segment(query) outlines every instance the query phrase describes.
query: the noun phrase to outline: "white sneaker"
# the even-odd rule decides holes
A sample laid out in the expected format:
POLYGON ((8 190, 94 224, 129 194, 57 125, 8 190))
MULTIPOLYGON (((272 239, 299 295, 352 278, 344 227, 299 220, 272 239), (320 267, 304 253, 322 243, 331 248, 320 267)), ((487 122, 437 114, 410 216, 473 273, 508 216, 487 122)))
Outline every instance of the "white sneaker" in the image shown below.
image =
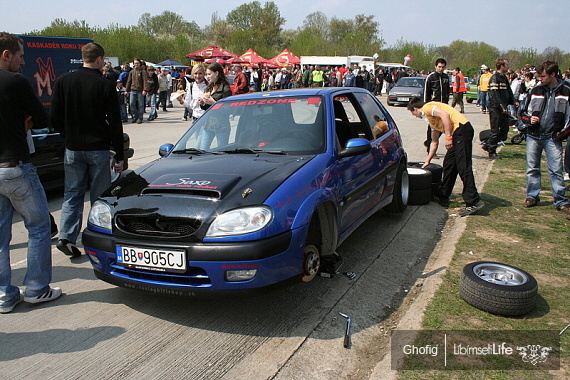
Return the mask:
POLYGON ((54 300, 60 297, 62 293, 62 292, 61 288, 57 287, 53 288, 50 288, 49 290, 42 294, 38 296, 32 296, 30 297, 26 296, 24 297, 24 301, 28 303, 33 303, 33 304, 46 302, 54 300))
POLYGON ((22 290, 20 289, 18 297, 19 297, 12 305, 8 306, 1 306, 0 309, 0 313, 4 314, 9 313, 15 308, 15 306, 23 301, 24 301, 24 295, 22 290))

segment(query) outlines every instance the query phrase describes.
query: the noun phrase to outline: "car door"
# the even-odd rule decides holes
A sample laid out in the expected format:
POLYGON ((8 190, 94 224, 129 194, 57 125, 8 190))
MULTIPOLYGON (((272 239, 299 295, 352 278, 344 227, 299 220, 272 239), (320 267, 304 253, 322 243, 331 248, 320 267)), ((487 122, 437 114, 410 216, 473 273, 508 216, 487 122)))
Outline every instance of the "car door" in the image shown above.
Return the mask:
MULTIPOLYGON (((338 219, 341 236, 350 230, 352 226, 365 216, 374 204, 374 200, 381 192, 383 185, 378 182, 375 158, 378 149, 373 148, 371 152, 360 155, 338 159, 335 172, 338 173, 339 181, 338 191, 339 211, 338 219)), ((333 96, 333 106, 335 113, 335 128, 337 136, 337 145, 338 153, 345 146, 347 141, 353 138, 364 138, 372 142, 373 138, 372 131, 356 96, 351 91, 333 96)))

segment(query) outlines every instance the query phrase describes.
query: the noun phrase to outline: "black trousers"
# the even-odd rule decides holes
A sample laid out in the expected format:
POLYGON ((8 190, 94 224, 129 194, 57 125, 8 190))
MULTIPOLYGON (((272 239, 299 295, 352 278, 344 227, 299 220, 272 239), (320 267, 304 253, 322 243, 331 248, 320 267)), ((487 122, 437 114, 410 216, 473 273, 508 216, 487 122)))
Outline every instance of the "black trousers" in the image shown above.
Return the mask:
POLYGON ((489 149, 489 153, 496 153, 496 151, 499 141, 505 141, 507 138, 509 127, 509 114, 502 112, 501 108, 494 108, 489 108, 491 132, 491 136, 486 143, 489 149))
POLYGON ((480 199, 476 186, 472 166, 472 143, 474 135, 474 130, 470 122, 469 122, 456 129, 453 135, 453 144, 451 148, 447 150, 443 163, 443 174, 442 183, 440 187, 443 197, 448 198, 451 194, 455 184, 458 174, 463 183, 463 189, 462 196, 467 206, 473 206, 477 204, 480 199))

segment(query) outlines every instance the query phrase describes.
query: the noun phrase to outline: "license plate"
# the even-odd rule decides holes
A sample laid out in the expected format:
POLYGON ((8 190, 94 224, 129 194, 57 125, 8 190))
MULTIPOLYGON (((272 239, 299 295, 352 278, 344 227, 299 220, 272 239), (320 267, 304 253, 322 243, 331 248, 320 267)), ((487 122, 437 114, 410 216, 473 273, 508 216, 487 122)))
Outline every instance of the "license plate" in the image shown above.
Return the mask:
POLYGON ((164 250, 156 248, 147 248, 124 246, 116 246, 116 253, 117 263, 120 265, 134 268, 151 270, 165 272, 171 272, 182 273, 187 270, 186 252, 181 250, 164 250))
POLYGON ((397 101, 404 102, 409 101, 409 98, 399 97, 398 96, 397 101))

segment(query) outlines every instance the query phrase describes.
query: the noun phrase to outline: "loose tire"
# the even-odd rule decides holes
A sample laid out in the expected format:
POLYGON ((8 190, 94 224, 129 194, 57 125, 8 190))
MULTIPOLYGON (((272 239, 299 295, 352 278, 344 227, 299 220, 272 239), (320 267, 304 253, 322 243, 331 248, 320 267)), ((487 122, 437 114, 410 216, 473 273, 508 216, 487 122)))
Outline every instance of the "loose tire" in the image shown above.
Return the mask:
MULTIPOLYGON (((430 163, 423 169, 427 170, 431 172, 431 185, 432 193, 436 193, 441 183, 443 175, 443 167, 438 164, 430 163)), ((422 168, 425 162, 409 162, 408 167, 422 168)))
POLYGON ((405 164, 399 164, 398 171, 396 181, 393 191, 393 198, 392 202, 388 205, 384 207, 384 210, 389 213, 400 213, 404 212, 409 202, 410 191, 409 184, 409 176, 405 164))
POLYGON ((411 205, 423 205, 428 204, 431 200, 432 192, 431 188, 429 189, 421 189, 411 190, 409 195, 408 204, 411 205))
POLYGON ((535 307, 538 288, 536 279, 525 271, 516 267, 496 262, 474 262, 465 266, 461 275, 460 284, 460 295, 469 304, 481 310, 494 314, 506 316, 514 316, 526 314, 535 307))
POLYGON ((517 144, 517 145, 522 143, 523 139, 522 135, 519 133, 517 133, 511 137, 511 143, 513 144, 517 144))
POLYGON ((409 182, 410 190, 421 190, 431 188, 432 175, 430 171, 425 169, 420 168, 408 167, 409 182))

